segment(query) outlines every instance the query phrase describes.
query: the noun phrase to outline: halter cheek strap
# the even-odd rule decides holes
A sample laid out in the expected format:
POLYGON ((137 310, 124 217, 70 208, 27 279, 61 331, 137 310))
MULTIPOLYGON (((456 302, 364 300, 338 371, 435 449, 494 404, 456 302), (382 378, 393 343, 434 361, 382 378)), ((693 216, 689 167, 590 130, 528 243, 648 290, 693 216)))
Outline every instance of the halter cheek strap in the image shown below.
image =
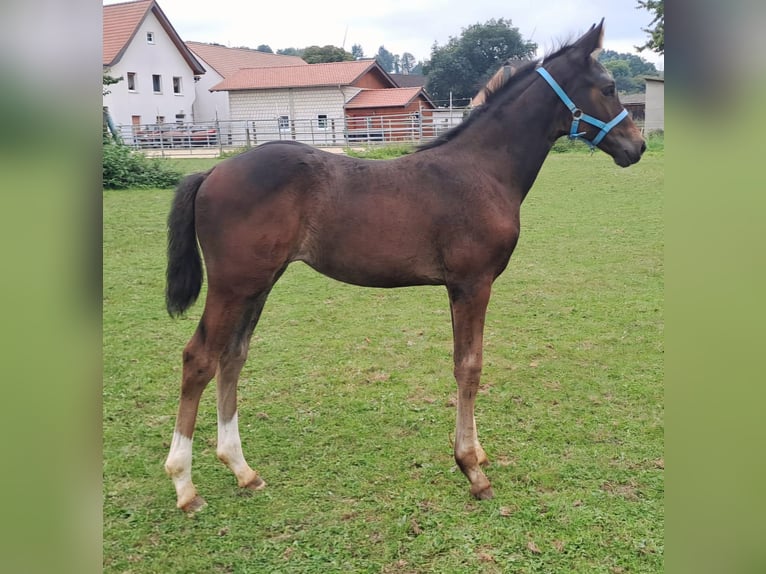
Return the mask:
POLYGON ((608 132, 623 120, 628 114, 627 109, 623 109, 617 116, 610 121, 606 123, 582 112, 573 102, 550 74, 544 67, 539 67, 535 70, 542 76, 572 113, 572 122, 569 135, 569 139, 581 139, 589 145, 593 149, 601 142, 608 132), (592 141, 587 140, 584 136, 585 132, 578 132, 580 120, 601 129, 600 131, 592 141))

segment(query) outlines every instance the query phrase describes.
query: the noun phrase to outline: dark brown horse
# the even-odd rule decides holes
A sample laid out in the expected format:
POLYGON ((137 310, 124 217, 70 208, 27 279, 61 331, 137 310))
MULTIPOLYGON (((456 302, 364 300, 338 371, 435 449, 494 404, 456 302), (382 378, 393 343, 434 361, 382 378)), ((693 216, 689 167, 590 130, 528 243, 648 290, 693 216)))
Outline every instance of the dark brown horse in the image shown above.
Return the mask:
POLYGON ((638 162, 646 146, 631 118, 624 117, 613 79, 593 57, 603 41, 602 21, 577 41, 556 51, 541 63, 555 83, 550 83, 536 61, 518 70, 461 125, 412 154, 391 161, 367 161, 331 154, 300 143, 282 142, 267 143, 184 180, 177 189, 169 219, 167 306, 171 315, 181 314, 197 299, 202 281, 201 247, 207 273, 208 292, 202 317, 184 352, 180 403, 172 443, 165 467, 176 487, 178 508, 194 511, 204 505, 191 480, 192 440, 200 397, 209 380, 217 376, 218 422, 217 457, 232 469, 241 487, 259 490, 266 484, 243 458, 237 420, 237 381, 248 352, 250 339, 271 289, 292 261, 302 261, 329 277, 359 286, 386 287, 445 285, 449 296, 454 340, 454 375, 459 389, 454 454, 475 498, 486 499, 494 494, 482 468, 489 461, 478 439, 474 415, 474 403, 481 375, 483 327, 492 284, 507 265, 519 237, 519 210, 556 138, 578 129, 575 136, 594 141, 622 167, 638 162))

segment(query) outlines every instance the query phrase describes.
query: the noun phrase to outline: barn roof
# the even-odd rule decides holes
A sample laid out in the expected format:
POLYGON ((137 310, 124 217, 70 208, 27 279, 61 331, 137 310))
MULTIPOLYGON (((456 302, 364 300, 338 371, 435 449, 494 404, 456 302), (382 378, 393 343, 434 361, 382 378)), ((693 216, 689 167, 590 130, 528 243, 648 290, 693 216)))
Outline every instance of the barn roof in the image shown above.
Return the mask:
POLYGON ((103 29, 102 62, 104 67, 114 66, 121 58, 139 28, 149 13, 153 13, 195 75, 203 74, 206 70, 183 42, 155 0, 135 0, 133 1, 103 6, 103 29))
POLYGON ((417 74, 390 74, 399 87, 405 88, 412 87, 424 87, 427 82, 427 78, 425 75, 417 74))
POLYGON ((242 69, 212 87, 210 91, 229 91, 286 88, 308 87, 345 86, 352 85, 364 75, 377 70, 393 88, 395 84, 388 74, 373 59, 363 60, 313 64, 308 64, 304 66, 288 66, 264 68, 252 68, 242 69))
POLYGON ((418 87, 412 88, 399 88, 362 90, 345 105, 346 109, 374 108, 389 107, 406 107, 421 95, 432 107, 436 107, 422 88, 418 87))
POLYGON ((224 46, 191 41, 186 42, 186 46, 224 78, 229 78, 241 69, 248 68, 278 67, 302 65, 309 65, 299 57, 268 53, 246 48, 231 48, 224 46))
POLYGON ((629 105, 644 104, 646 99, 645 93, 634 93, 632 94, 620 94, 619 96, 620 102, 624 105, 629 105))

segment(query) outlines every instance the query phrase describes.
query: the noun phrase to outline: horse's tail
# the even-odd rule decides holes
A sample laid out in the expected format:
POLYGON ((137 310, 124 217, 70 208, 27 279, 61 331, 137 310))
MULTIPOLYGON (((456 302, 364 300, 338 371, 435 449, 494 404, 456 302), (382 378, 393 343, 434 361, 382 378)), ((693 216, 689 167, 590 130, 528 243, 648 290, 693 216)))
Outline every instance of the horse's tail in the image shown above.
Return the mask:
POLYGON ((168 259, 166 275, 166 305, 168 313, 173 317, 180 316, 196 301, 201 289, 203 278, 202 263, 198 246, 195 227, 195 199, 199 188, 210 172, 193 174, 182 180, 176 190, 168 219, 168 242, 167 253, 168 259))

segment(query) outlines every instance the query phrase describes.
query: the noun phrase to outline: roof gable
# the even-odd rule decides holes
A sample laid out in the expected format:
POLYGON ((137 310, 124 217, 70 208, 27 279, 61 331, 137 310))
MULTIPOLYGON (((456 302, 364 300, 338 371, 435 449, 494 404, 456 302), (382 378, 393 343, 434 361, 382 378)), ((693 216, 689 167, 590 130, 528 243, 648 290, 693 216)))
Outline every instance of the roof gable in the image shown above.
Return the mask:
POLYGON ((155 0, 135 0, 128 2, 103 6, 103 49, 102 62, 105 67, 113 66, 119 61, 141 25, 150 12, 155 16, 195 75, 203 74, 206 70, 183 42, 155 0))
POLYGON ((299 57, 268 53, 245 48, 231 48, 224 46, 198 42, 186 42, 187 47, 225 79, 234 75, 237 71, 247 68, 280 67, 294 66, 299 65, 304 66, 309 65, 299 57))
POLYGON ((211 88, 211 91, 232 91, 306 87, 351 86, 358 82, 362 77, 368 74, 378 74, 384 79, 384 83, 389 85, 393 88, 397 85, 384 70, 379 66, 375 60, 357 60, 352 61, 312 64, 307 64, 303 66, 288 66, 265 68, 252 68, 242 69, 211 88))
POLYGON ((436 107, 421 87, 414 87, 412 88, 394 88, 386 89, 364 90, 360 92, 345 105, 346 109, 374 108, 393 107, 405 107, 409 105, 420 96, 431 106, 436 107))

